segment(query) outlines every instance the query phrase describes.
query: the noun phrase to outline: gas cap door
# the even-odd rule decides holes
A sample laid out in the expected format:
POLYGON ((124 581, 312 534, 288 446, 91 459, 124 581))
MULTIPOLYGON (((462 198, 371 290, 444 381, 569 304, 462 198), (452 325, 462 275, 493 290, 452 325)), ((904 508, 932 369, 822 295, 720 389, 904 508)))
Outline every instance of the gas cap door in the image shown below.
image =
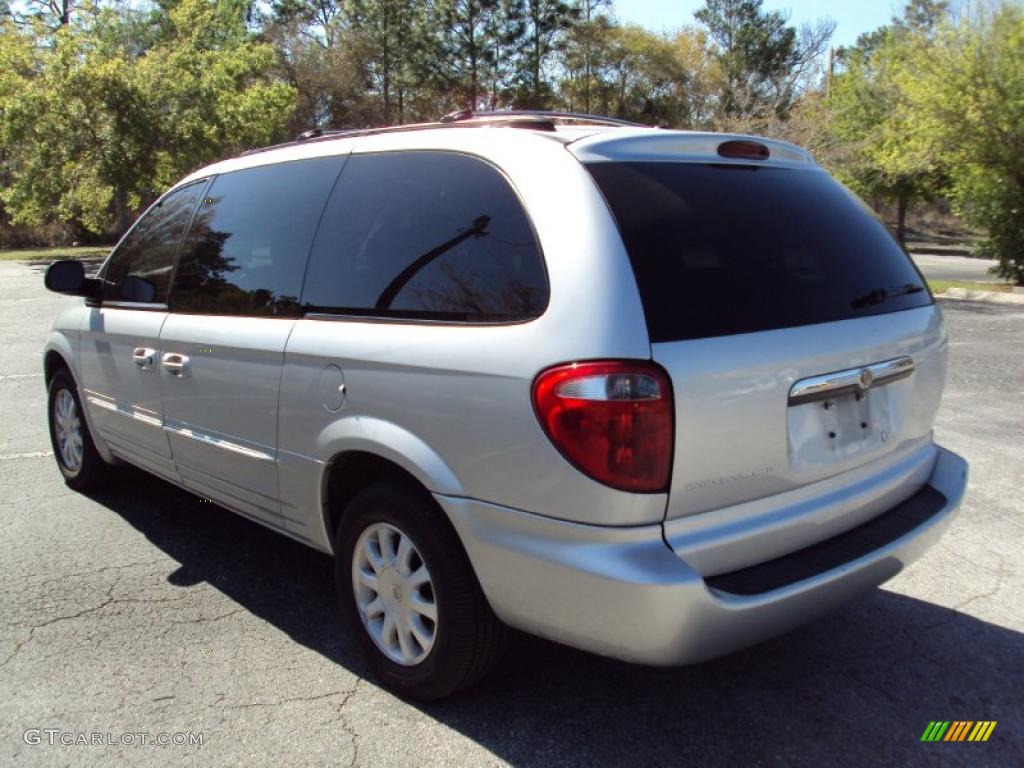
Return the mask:
POLYGON ((321 373, 319 383, 319 393, 321 402, 324 408, 331 412, 338 412, 342 407, 346 398, 346 387, 344 373, 337 365, 331 364, 325 367, 321 373))

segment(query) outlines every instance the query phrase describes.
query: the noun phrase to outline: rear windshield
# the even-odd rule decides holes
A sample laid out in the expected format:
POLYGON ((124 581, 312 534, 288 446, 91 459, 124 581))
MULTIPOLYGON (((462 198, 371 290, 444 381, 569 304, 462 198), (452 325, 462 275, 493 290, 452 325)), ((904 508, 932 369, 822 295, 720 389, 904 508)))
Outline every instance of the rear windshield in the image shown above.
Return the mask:
POLYGON ((652 343, 736 334, 827 322, 916 308, 933 301, 913 263, 882 224, 863 203, 822 170, 667 162, 605 163, 588 165, 616 219, 638 282, 652 343))

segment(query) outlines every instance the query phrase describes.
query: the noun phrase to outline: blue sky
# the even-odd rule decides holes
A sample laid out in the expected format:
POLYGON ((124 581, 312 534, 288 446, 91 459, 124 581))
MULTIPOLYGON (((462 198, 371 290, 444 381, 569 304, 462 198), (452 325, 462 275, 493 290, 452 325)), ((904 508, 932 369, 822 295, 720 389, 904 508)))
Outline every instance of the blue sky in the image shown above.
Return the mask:
MULTIPOLYGON (((832 45, 839 46, 852 44, 861 33, 870 31, 889 22, 891 17, 900 13, 904 5, 903 0, 845 0, 829 2, 822 0, 765 0, 764 7, 769 10, 781 10, 790 12, 791 23, 796 24, 827 16, 838 22, 832 45)), ((670 30, 694 23, 693 13, 705 4, 702 0, 615 0, 614 5, 619 21, 636 23, 657 31, 670 30)))

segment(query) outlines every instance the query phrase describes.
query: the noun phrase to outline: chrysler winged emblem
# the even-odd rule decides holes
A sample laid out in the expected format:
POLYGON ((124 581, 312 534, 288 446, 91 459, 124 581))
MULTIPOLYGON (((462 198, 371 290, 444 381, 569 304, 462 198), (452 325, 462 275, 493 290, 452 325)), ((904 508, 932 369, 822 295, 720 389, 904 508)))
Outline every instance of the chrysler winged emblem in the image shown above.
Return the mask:
POLYGON ((874 379, 872 372, 869 368, 864 368, 859 372, 857 384, 860 390, 864 391, 870 388, 874 379))

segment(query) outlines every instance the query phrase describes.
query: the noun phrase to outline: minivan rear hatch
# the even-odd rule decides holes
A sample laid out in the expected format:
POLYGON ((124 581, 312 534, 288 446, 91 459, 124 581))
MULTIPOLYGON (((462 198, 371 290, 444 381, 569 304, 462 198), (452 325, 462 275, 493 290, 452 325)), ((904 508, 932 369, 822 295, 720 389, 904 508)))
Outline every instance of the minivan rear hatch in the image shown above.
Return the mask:
MULTIPOLYGON (((670 156, 582 157, 608 203, 630 257, 645 313, 654 358, 671 376, 675 403, 675 443, 667 519, 680 518, 772 497, 780 499, 816 483, 824 494, 838 487, 835 477, 848 473, 862 483, 927 450, 945 376, 945 341, 940 315, 920 273, 881 223, 859 200, 814 163, 792 152, 787 162, 670 156)), ((916 489, 911 482, 899 492, 908 497, 916 489)), ((908 473, 920 488, 921 472, 908 473)), ((872 499, 862 493, 862 508, 872 499)))

